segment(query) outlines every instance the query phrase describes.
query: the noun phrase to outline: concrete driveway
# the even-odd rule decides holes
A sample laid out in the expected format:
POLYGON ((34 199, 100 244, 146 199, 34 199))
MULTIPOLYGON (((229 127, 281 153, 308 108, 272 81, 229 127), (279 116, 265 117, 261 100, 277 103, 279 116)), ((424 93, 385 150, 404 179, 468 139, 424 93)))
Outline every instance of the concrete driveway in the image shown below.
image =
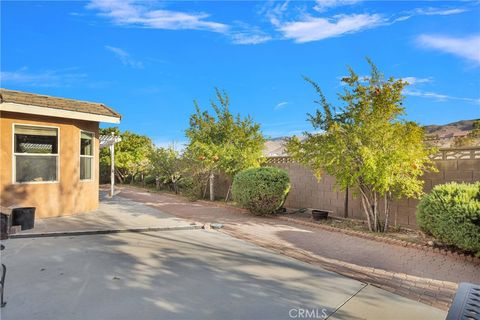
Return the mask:
POLYGON ((8 268, 6 291, 7 306, 1 310, 1 320, 26 319, 36 320, 75 319, 298 319, 323 319, 330 315, 332 319, 444 319, 445 312, 319 268, 269 251, 215 231, 196 230, 129 233, 39 238, 11 239, 6 242, 7 249, 2 252, 2 261, 8 268))

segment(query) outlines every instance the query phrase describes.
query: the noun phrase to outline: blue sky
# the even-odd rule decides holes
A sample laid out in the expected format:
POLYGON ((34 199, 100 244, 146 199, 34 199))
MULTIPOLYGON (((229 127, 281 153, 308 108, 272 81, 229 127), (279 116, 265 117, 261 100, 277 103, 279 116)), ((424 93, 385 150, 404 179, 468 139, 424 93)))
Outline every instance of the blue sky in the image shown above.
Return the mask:
POLYGON ((423 124, 443 124, 464 119, 480 118, 480 2, 445 2, 331 0, 319 1, 226 1, 222 2, 198 1, 111 1, 95 0, 90 2, 68 1, 39 2, 1 1, 1 86, 5 88, 105 103, 124 115, 120 128, 148 135, 159 145, 183 142, 189 116, 194 110, 192 101, 196 98, 205 109, 217 86, 230 94, 232 111, 249 114, 262 125, 263 132, 270 137, 297 134, 310 129, 305 113, 314 111, 315 92, 300 76, 307 75, 319 83, 328 98, 334 101, 341 87, 339 79, 346 74, 346 66, 350 65, 361 75, 369 73, 365 57, 370 56, 385 75, 406 79, 412 84, 405 90, 407 118, 423 124))

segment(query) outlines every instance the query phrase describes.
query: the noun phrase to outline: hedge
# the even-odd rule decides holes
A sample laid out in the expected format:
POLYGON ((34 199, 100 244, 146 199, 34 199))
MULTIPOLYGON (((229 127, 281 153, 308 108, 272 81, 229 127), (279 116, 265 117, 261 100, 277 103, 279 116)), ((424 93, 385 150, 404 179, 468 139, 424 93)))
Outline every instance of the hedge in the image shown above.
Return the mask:
POLYGON ((418 206, 417 220, 418 224, 422 230, 438 239, 444 244, 457 246, 458 248, 473 252, 477 255, 480 255, 480 181, 473 184, 461 183, 451 183, 435 186, 430 193, 424 196, 421 200, 418 206))
POLYGON ((289 177, 286 171, 275 167, 262 167, 258 168, 253 168, 242 171, 235 175, 232 187, 232 192, 233 198, 239 205, 255 214, 262 215, 273 213, 282 206, 290 189, 289 177))

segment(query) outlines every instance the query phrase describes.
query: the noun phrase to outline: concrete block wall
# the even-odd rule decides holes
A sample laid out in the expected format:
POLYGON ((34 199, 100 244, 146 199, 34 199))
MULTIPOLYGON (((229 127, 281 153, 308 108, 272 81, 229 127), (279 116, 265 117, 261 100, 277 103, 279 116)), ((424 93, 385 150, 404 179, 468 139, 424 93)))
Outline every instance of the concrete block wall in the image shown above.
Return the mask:
MULTIPOLYGON (((232 182, 230 177, 227 176, 223 174, 215 174, 214 182, 215 180, 214 189, 215 198, 218 199, 225 199, 229 191, 232 182)), ((210 198, 209 197, 210 191, 209 193, 209 189, 207 186, 206 195, 206 199, 210 198)), ((229 196, 231 200, 231 193, 229 196)))
MULTIPOLYGON (((318 182, 311 170, 285 157, 273 157, 268 159, 268 165, 283 168, 288 172, 291 180, 292 187, 284 206, 292 208, 315 208, 329 210, 336 216, 343 217, 345 210, 345 192, 339 191, 335 184, 335 178, 325 174, 318 182)), ((429 172, 424 175, 424 191, 429 192, 436 185, 454 181, 459 182, 471 182, 480 181, 480 148, 472 148, 468 149, 443 149, 433 158, 439 172, 429 172)), ((419 201, 415 199, 400 199, 392 201, 390 224, 396 222, 400 225, 416 228, 416 207, 419 201)), ((365 219, 360 198, 352 189, 349 193, 348 218, 365 219)))

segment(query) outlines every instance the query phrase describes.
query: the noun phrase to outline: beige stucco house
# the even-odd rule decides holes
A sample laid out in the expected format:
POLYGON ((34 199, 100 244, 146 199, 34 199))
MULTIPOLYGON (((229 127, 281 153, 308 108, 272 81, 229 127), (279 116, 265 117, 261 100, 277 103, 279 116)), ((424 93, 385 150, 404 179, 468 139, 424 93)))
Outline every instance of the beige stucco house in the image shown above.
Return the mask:
POLYGON ((0 206, 32 206, 37 208, 35 217, 42 218, 67 215, 94 210, 98 207, 99 187, 99 122, 120 123, 121 116, 112 109, 102 104, 73 100, 4 89, 0 89, 0 206))

